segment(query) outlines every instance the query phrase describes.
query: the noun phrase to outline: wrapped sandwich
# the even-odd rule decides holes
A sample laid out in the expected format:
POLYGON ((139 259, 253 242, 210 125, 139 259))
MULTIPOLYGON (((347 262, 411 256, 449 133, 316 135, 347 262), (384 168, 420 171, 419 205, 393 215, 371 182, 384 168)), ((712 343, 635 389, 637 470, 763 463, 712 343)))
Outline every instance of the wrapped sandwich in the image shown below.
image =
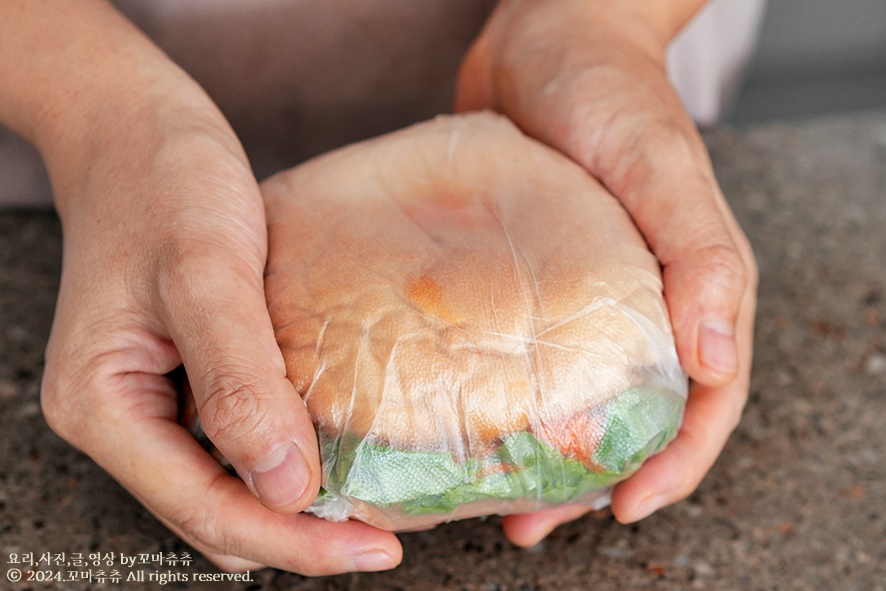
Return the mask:
POLYGON ((677 357, 662 291, 659 265, 620 203, 576 163, 527 137, 503 117, 482 113, 441 118, 321 156, 263 182, 269 225, 269 256, 266 278, 267 302, 289 377, 304 398, 316 426, 323 469, 321 493, 309 511, 330 520, 355 518, 384 529, 401 530, 480 515, 522 513, 564 504, 603 504, 612 485, 627 477, 675 436, 682 417, 688 384, 677 357))

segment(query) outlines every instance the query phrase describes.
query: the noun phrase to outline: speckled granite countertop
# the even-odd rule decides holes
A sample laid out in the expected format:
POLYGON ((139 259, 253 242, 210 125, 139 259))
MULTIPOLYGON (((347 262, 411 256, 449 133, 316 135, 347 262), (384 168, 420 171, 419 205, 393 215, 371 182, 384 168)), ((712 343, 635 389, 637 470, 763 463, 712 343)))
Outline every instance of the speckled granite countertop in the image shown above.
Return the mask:
MULTIPOLYGON (((451 590, 487 591, 654 590, 886 590, 886 112, 858 114, 713 132, 707 137, 722 186, 756 249, 762 274, 754 378, 746 416, 716 466, 693 497, 636 525, 621 526, 604 510, 561 528, 539 547, 523 551, 505 541, 496 519, 463 522, 402 536, 406 560, 395 572, 310 579, 271 570, 251 573, 252 582, 168 583, 164 589, 451 590)), ((214 573, 218 572, 175 538, 86 457, 73 450, 46 428, 38 404, 43 352, 52 317, 60 263, 60 232, 56 218, 45 213, 0 213, 0 517, 0 589, 161 589, 159 582, 7 582, 10 553, 74 553, 162 554, 190 552, 195 559, 189 566, 148 564, 130 568, 101 566, 108 574, 116 568, 125 579, 132 572, 214 573)))

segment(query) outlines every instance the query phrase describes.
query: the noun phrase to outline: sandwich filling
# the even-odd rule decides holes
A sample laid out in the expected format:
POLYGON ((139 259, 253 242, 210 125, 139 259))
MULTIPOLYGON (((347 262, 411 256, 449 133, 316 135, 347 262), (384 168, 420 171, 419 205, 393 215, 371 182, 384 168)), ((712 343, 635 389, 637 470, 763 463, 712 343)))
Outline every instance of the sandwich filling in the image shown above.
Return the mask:
POLYGON ((328 519, 347 519, 352 513, 354 500, 379 508, 393 508, 406 515, 450 514, 458 508, 477 501, 528 499, 537 501, 537 508, 567 503, 587 497, 592 492, 606 489, 636 471, 645 459, 663 449, 675 436, 682 417, 684 396, 668 389, 635 389, 624 392, 603 408, 605 426, 602 436, 593 441, 574 441, 569 444, 552 445, 543 435, 527 431, 503 435, 491 453, 459 462, 448 452, 397 449, 371 439, 346 435, 326 441, 321 432, 324 464, 324 487, 309 511, 328 519), (575 449, 582 449, 581 459, 575 449))

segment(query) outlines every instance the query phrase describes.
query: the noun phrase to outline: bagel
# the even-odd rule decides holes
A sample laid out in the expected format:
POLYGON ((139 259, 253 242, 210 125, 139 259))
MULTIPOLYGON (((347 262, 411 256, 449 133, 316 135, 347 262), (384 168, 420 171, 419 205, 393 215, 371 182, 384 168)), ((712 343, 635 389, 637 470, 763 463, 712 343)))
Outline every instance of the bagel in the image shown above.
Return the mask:
POLYGON ((524 135, 505 118, 488 112, 439 118, 326 154, 266 180, 262 185, 268 217, 269 251, 265 285, 268 307, 290 379, 303 398, 315 423, 321 447, 324 489, 311 511, 331 519, 356 518, 391 531, 479 515, 525 512, 563 503, 593 502, 674 437, 681 419, 688 384, 675 352, 658 263, 621 204, 585 170, 561 154, 524 135))

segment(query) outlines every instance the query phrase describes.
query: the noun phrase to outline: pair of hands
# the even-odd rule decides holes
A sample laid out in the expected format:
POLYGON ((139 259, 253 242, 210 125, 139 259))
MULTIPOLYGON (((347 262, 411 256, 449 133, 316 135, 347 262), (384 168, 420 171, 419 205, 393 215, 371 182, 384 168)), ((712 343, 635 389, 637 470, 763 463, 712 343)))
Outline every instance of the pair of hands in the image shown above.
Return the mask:
MULTIPOLYGON (((357 522, 329 523, 300 513, 316 496, 320 473, 317 445, 308 413, 288 380, 266 307, 262 280, 268 246, 262 198, 239 141, 207 95, 106 5, 92 22, 94 44, 118 43, 115 59, 131 59, 140 77, 128 102, 97 103, 81 112, 81 128, 72 128, 49 108, 28 131, 48 162, 64 231, 64 264, 57 311, 47 355, 42 399, 47 421, 61 436, 91 456, 166 525, 220 567, 233 570, 270 566, 311 575, 392 568, 403 554, 396 536, 357 522), (178 393, 167 374, 183 363, 188 373, 205 431, 243 478, 230 477, 178 423, 178 393)), ((665 289, 682 363, 693 380, 683 427, 675 442, 614 491, 612 510, 621 522, 632 522, 688 495, 709 469, 739 419, 748 391, 756 281, 752 252, 719 191, 704 146, 666 79, 663 48, 682 23, 668 12, 646 27, 634 12, 592 2, 517 0, 501 2, 466 58, 458 82, 456 109, 494 108, 506 114, 527 132, 579 162, 620 198, 662 263, 665 289)), ((505 533, 517 545, 533 545, 559 524, 586 513, 586 507, 566 507, 504 518, 505 533)))

